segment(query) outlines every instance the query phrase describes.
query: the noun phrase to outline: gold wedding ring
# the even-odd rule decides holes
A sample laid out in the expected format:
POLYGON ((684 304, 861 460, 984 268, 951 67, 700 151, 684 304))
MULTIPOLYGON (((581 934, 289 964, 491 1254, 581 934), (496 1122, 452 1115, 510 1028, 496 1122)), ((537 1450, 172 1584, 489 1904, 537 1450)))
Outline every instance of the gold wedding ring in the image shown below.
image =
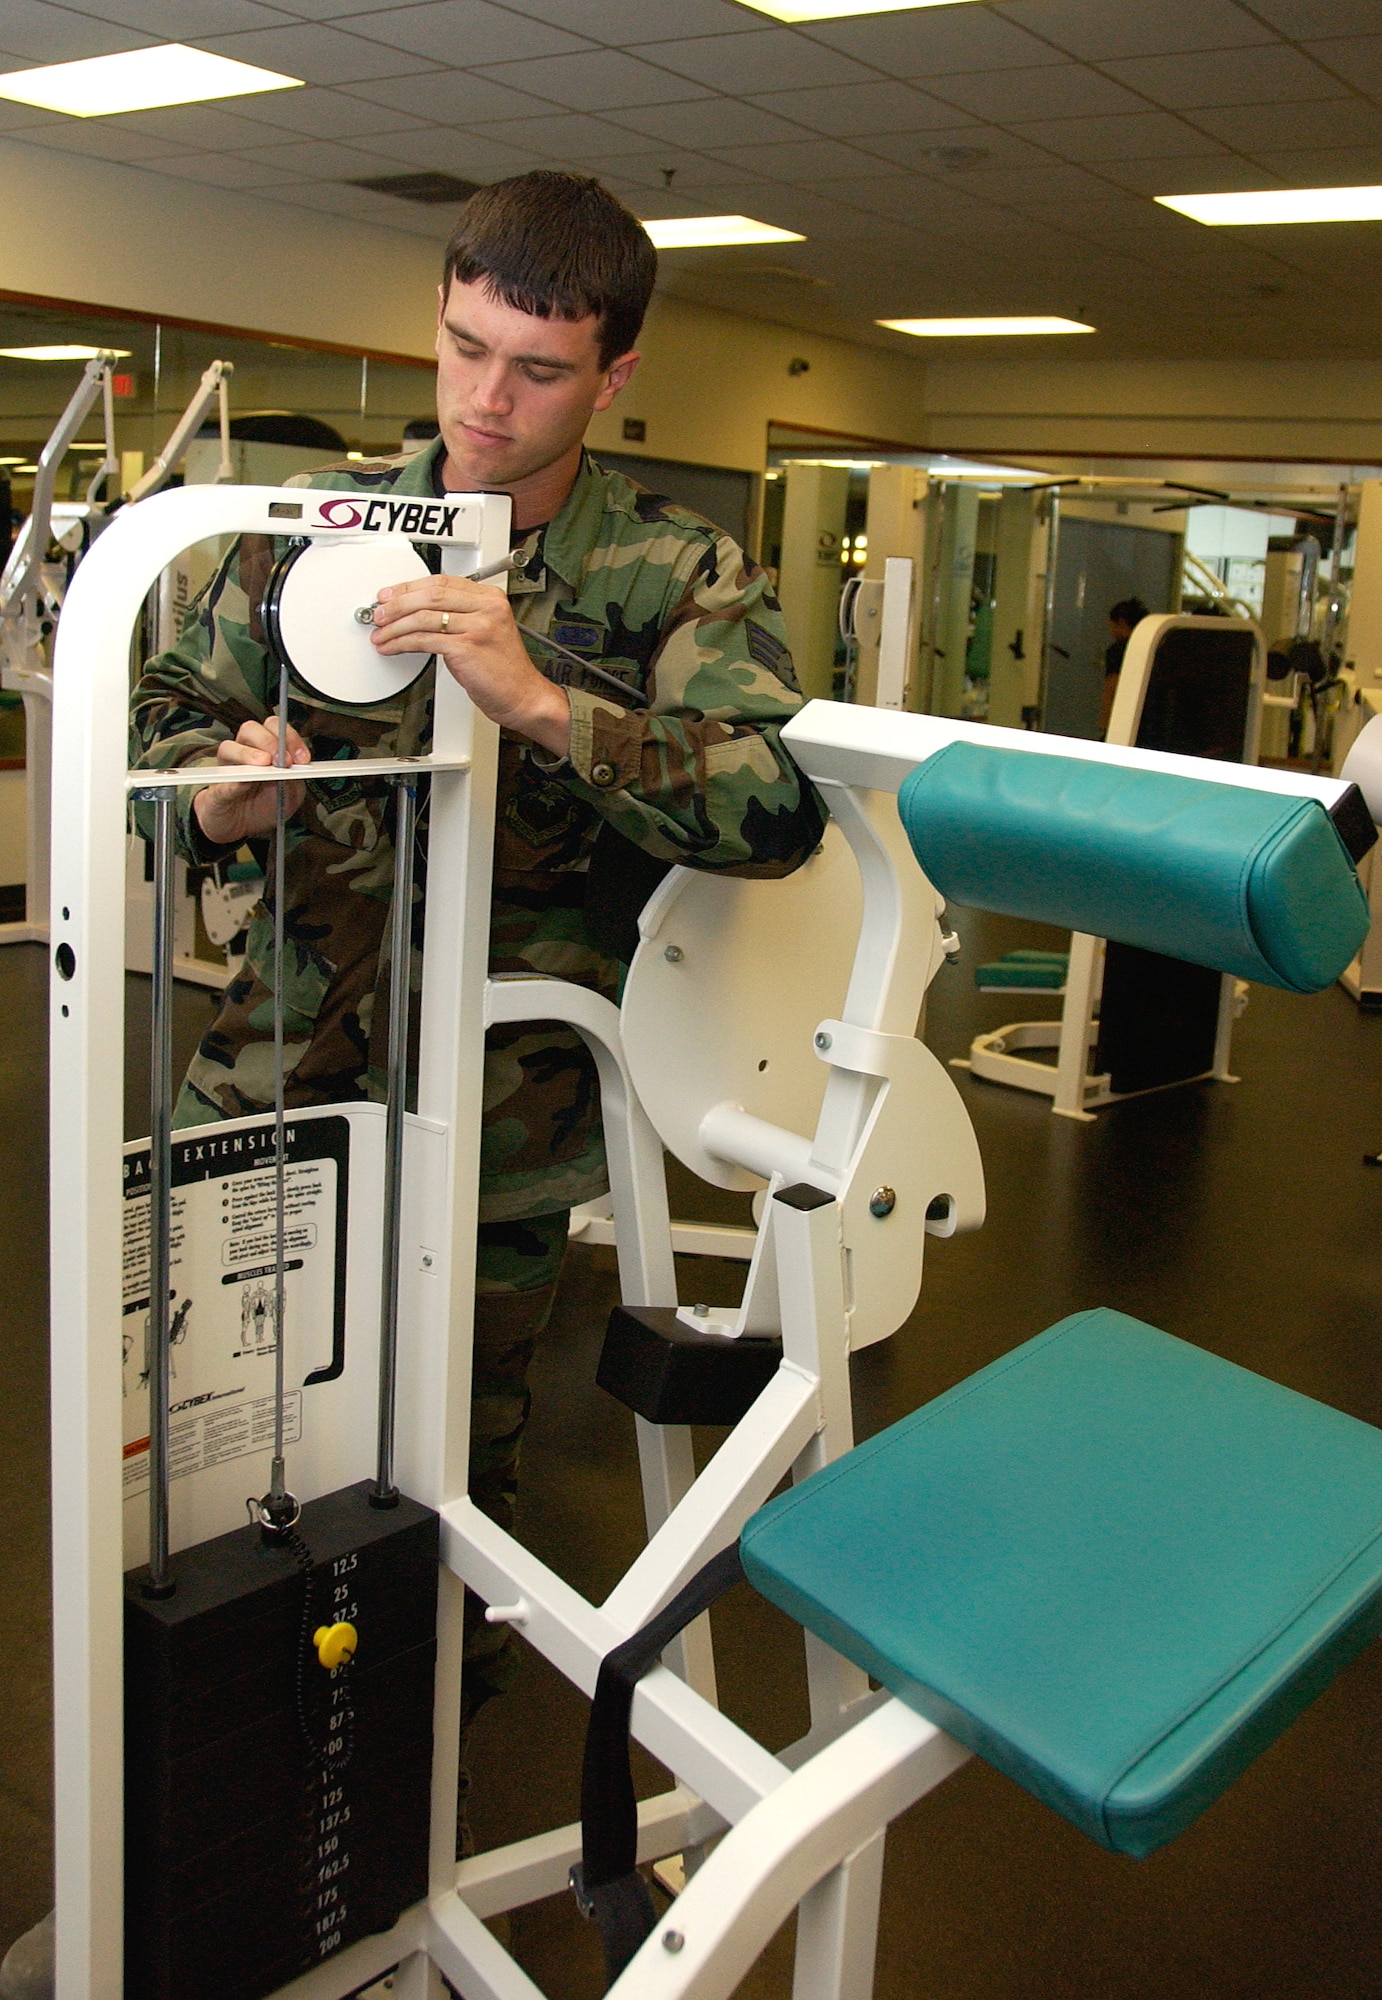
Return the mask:
POLYGON ((450 618, 450 614, 448 610, 443 610, 440 616, 440 628, 443 633, 447 633, 449 629, 450 618))

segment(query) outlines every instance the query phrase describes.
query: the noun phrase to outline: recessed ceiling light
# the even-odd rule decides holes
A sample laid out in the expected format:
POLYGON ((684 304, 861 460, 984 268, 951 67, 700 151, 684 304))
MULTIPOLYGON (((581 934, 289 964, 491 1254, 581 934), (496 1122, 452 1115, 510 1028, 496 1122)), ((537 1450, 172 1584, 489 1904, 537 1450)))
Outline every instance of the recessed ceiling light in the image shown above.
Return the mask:
POLYGON ((746 4, 781 21, 799 23, 915 9, 920 7, 959 4, 961 0, 746 0, 746 4))
POLYGON ((0 75, 0 97, 77 117, 103 116, 302 86, 301 80, 175 43, 77 61, 28 68, 0 75))
POLYGON ((18 467, 26 463, 22 456, 14 455, 0 456, 0 467, 18 467))
POLYGON ((131 350, 115 350, 75 344, 52 344, 29 346, 0 348, 0 357, 21 360, 49 362, 85 361, 97 358, 102 352, 112 354, 119 358, 128 358, 131 350))
POLYGON ((911 319, 886 319, 876 321, 880 326, 919 337, 957 337, 1091 333, 1095 330, 1092 326, 1064 318, 1048 316, 1004 316, 998 317, 911 319))
POLYGON ((1156 202, 1209 226, 1382 220, 1382 185, 1330 188, 1276 189, 1267 191, 1155 197, 1156 202))
POLYGON ((669 249, 805 241, 803 235, 772 226, 741 215, 664 219, 645 221, 643 225, 657 249, 669 249))

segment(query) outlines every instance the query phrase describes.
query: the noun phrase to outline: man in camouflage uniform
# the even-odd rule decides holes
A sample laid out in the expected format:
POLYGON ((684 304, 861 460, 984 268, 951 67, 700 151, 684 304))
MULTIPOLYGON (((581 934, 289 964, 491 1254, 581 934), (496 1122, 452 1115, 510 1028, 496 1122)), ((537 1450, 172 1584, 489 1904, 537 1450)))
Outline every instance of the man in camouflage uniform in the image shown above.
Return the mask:
MULTIPOLYGON (((780 613, 763 572, 707 521, 596 466, 579 444, 592 409, 606 407, 637 363, 632 349, 656 265, 645 231, 596 183, 540 173, 484 190, 468 204, 447 257, 439 341, 441 438, 414 456, 327 468, 306 484, 431 498, 444 490, 510 490, 523 565, 508 589, 438 575, 381 594, 373 635, 380 652, 431 650, 502 728, 489 963, 492 973, 560 975, 616 999, 638 909, 660 870, 673 863, 761 877, 790 873, 821 839, 820 804, 779 743, 780 727, 800 705, 780 613), (559 661, 557 686, 545 635, 646 697, 642 710, 559 661)), ((394 868, 389 788, 351 779, 350 759, 418 753, 430 742, 431 671, 396 701, 363 711, 293 700, 291 755, 341 759, 342 777, 292 789, 286 865, 285 1063, 289 1106, 382 1096, 388 1008, 383 955, 394 868)), ((606 1189, 595 1068, 576 1032, 549 1022, 494 1029, 487 1038, 471 1477, 476 1502, 510 1527, 532 1348, 549 1312, 571 1208, 606 1189)), ((266 652, 260 602, 278 547, 245 537, 194 607, 177 647, 149 664, 134 694, 134 726, 145 765, 276 762, 277 673, 266 652)), ((258 1112, 273 1100, 273 923, 262 906, 251 925, 246 961, 189 1068, 176 1114, 180 1125, 258 1112)), ((215 785, 179 799, 185 850, 208 862, 272 828, 271 787, 215 785)), ((466 1707, 470 1714, 505 1680, 508 1630, 476 1624, 467 1650, 466 1707)))

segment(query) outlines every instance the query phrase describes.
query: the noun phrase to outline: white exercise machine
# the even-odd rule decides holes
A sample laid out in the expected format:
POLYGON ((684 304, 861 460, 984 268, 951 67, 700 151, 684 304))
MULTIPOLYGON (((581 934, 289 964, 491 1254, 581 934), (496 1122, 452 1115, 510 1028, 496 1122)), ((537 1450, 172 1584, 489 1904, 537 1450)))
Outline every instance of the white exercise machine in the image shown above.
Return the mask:
MULTIPOLYGON (((104 349, 93 357, 40 454, 30 509, 0 579, 0 686, 22 695, 25 715, 26 835, 25 917, 0 926, 0 944, 48 941, 50 783, 54 636, 74 569, 117 509, 145 499, 166 486, 211 405, 218 405, 221 449, 217 480, 230 480, 228 386, 234 364, 216 360, 203 372, 197 389, 158 456, 122 497, 118 485, 120 466, 114 435, 113 376, 119 356, 104 349), (103 456, 80 502, 55 500, 57 473, 97 401, 103 412, 103 456), (60 553, 55 561, 48 554, 54 541, 60 553)), ((133 842, 124 901, 129 905, 131 970, 151 970, 147 936, 152 895, 143 880, 142 845, 133 842)), ((178 976, 223 986, 225 971, 197 956, 190 897, 179 897, 176 945, 178 976)), ((169 574, 159 579, 155 629, 159 648, 174 644, 177 637, 169 574)))
MULTIPOLYGON (((1247 1001, 1245 984, 1223 976, 1216 988, 1192 968, 1166 975, 1145 957, 1132 965, 1118 952, 1113 982, 1105 939, 1074 933, 1062 982, 1053 988, 1051 964, 1023 983, 1025 953, 995 971, 994 991, 1055 991, 1063 1001, 1056 1019, 1010 1023, 974 1037, 967 1057, 951 1060, 977 1077, 1051 1097, 1054 1114, 1088 1122, 1095 1110, 1146 1090, 1194 1080, 1237 1081, 1230 1068, 1233 1025, 1247 1001)), ((1247 620, 1156 613, 1141 620, 1128 640, 1106 737, 1107 743, 1257 762, 1267 653, 1259 627, 1247 620)))
MULTIPOLYGON (((496 730, 439 674, 428 754, 357 761, 354 775, 392 787, 401 882, 394 911, 409 909, 414 793, 431 788, 417 1111, 404 1114, 408 924, 393 924, 389 1102, 284 1111, 280 1054, 273 1114, 172 1133, 169 1019, 172 798, 208 772, 126 769, 127 643, 150 585, 183 547, 210 535, 262 533, 302 542, 284 581, 313 615, 282 676, 404 671, 371 655, 355 614, 410 550, 381 543, 356 492, 210 487, 159 496, 115 518, 74 579, 58 641, 53 872, 53 1434, 58 2000, 340 2000, 392 1971, 395 1999, 537 2000, 537 1990, 483 1920, 577 1883, 599 1921, 619 2000, 726 2000, 769 1937, 797 1909, 796 2000, 868 2000, 887 1823, 980 1748, 1076 1818, 1068 1772, 1033 1777, 1030 1751, 1009 1745, 980 1672, 933 1698, 897 1633, 867 1634, 850 1588, 905 1625, 921 1545, 851 1513, 894 1449, 906 1477, 880 1490, 883 1521, 907 1521, 929 1487, 915 1452, 947 1429, 915 1418, 852 1453, 848 1354, 897 1330, 917 1300, 926 1241, 983 1221, 983 1172, 956 1087, 912 1029, 945 951, 937 880, 973 902, 999 874, 1053 921, 1092 920, 1142 946, 1164 938, 1173 888, 1177 931, 1225 966, 1302 988, 1326 983, 1357 941, 1360 892, 1334 823, 1356 831, 1356 795, 1339 782, 815 701, 785 732, 834 820, 820 853, 784 883, 749 883, 675 870, 647 907, 621 1007, 561 980, 486 977, 496 730), (621 1290, 599 1376, 637 1412, 649 1541, 602 1605, 589 1602, 466 1499, 473 1258, 485 1026, 565 1019, 588 1041, 600 1073, 621 1290), (455 1834, 462 1583, 596 1703, 584 1820, 457 1864, 455 1834), (811 1731, 773 1755, 717 1710, 704 1608, 706 1563, 719 1575, 740 1538, 750 1579, 805 1621, 811 1731), (710 1181, 767 1193, 741 1304, 717 1313, 677 1303, 661 1147, 710 1181), (131 794, 154 816, 157 906, 150 1142, 123 1145, 122 835, 131 794), (618 1788, 621 1687, 633 1733, 674 1776, 673 1790, 632 1808, 618 1788), (683 1853, 690 1880, 663 1920, 628 1885, 635 1863, 683 1853), (698 1476, 686 1423, 716 1402, 737 1419, 698 1476), (1184 853, 1207 823, 1233 851, 1208 885, 1187 877, 1184 853), (1249 924, 1232 899, 1246 868, 1260 892, 1249 924), (1148 839, 1147 816, 1185 837, 1148 839)), ((1216 1394, 1254 1398, 1258 1379, 1107 1313, 1064 1345, 1045 1335, 1024 1375, 1001 1363, 937 1404, 982 1425, 997 1394, 1096 1343, 1126 1342, 1140 1422, 1177 1424, 1183 1371, 1209 1370, 1216 1394)), ((1350 1422, 1294 1396, 1276 1428, 1289 1465, 1250 1520, 1192 1507, 1196 1531, 1221 1540, 1186 1551, 1187 1588, 1225 1600, 1222 1565, 1286 1545, 1274 1512, 1321 1488, 1319 1427, 1350 1422)), ((1024 1676, 1022 1648, 983 1642, 955 1548, 1001 1493, 1015 1462, 1000 1422, 974 1441, 979 1491, 943 1490, 934 1571, 975 1668, 1024 1676)), ((452 574, 500 567, 509 544, 507 500, 451 496, 407 521, 452 574)), ((1186 1746, 1172 1794, 1183 1821, 1234 1773, 1223 1745, 1283 1726, 1298 1680, 1283 1669, 1225 1734, 1186 1746)), ((1167 1702, 1142 1626, 1131 1659, 1095 1634, 1096 1675, 1142 1674, 1167 1702)), ((1074 1430, 1051 1386, 1058 1459, 1103 1413, 1082 1388, 1074 1430)), ((1060 1482, 1043 1460, 1017 1509, 1015 1534, 1060 1482)), ((1055 1628, 1067 1637, 1075 1566, 1057 1548, 1055 1628)), ((1378 1442, 1359 1479, 1382 1515, 1382 1437, 1378 1442)), ((1164 1557, 1156 1513, 1140 1488, 1130 1515, 1164 1557)), ((1359 1503, 1334 1524, 1345 1546, 1366 1546, 1359 1503)), ((1122 1531, 1083 1501, 1066 1531, 1122 1531)), ((308 784, 340 765, 242 774, 308 784)), ((1217 1478, 1171 1439, 1178 1478, 1217 1478)), ((1050 1621, 1014 1603, 1015 1634, 1050 1621)), ((1236 1625, 1215 1639, 1235 1659, 1247 1641, 1236 1625)), ((982 1576, 973 1604, 1016 1587, 982 1576)), ((1323 1630, 1303 1652, 1316 1681, 1323 1630)))

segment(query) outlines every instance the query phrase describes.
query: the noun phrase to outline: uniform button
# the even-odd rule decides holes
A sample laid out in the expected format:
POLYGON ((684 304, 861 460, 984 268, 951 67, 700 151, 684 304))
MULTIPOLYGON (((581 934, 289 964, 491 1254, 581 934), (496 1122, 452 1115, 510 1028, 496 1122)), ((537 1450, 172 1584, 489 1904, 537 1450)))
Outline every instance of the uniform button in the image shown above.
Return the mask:
POLYGON ((611 787, 615 782, 617 774, 614 765, 603 761, 594 764, 591 768, 590 777, 593 784, 598 787, 605 788, 611 787))

